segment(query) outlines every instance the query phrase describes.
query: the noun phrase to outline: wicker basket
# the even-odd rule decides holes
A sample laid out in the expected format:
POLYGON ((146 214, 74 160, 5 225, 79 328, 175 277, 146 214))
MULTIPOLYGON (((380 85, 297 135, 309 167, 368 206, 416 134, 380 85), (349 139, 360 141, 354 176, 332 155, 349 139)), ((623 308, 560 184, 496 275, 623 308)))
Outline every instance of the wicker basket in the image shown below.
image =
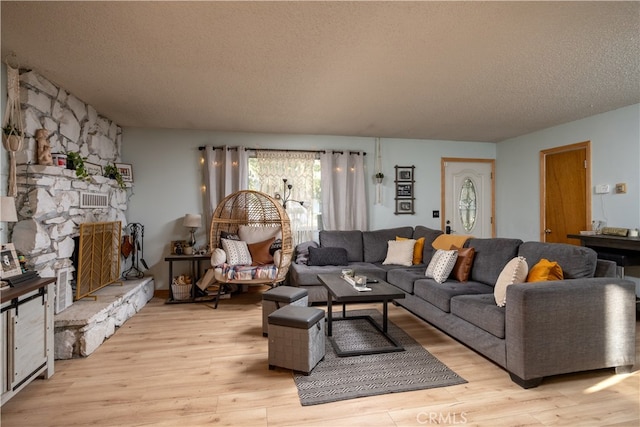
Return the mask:
POLYGON ((191 292, 192 284, 182 284, 173 282, 171 286, 172 290, 173 299, 178 301, 187 300, 191 298, 191 292))

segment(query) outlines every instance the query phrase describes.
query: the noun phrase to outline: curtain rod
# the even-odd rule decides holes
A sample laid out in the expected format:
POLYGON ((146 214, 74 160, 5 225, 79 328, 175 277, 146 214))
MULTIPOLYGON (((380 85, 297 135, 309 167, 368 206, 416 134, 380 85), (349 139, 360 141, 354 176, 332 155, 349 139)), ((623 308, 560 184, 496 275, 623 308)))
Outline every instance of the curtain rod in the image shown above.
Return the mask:
MULTIPOLYGON (((245 151, 271 151, 294 152, 305 152, 323 154, 327 152, 327 150, 315 150, 293 149, 277 149, 259 148, 261 149, 253 148, 245 148, 245 151)), ((342 154, 345 152, 341 150, 328 150, 334 153, 338 153, 342 154)), ((215 150, 225 148, 223 146, 214 146, 211 148, 215 150)), ((200 146, 197 148, 201 151, 206 150, 206 146, 200 146)), ((227 147, 228 150, 236 150, 240 147, 227 147)), ((360 152, 356 151, 349 151, 349 154, 360 154, 360 152)), ((366 151, 361 154, 366 155, 366 151)))

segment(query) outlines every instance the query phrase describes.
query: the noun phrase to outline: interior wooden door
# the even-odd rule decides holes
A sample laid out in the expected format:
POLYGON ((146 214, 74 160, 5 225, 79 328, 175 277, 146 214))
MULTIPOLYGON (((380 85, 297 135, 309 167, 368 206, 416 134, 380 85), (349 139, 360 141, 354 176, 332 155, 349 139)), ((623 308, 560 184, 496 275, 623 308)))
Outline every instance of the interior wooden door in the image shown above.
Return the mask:
POLYGON ((451 233, 470 235, 480 238, 489 238, 495 236, 495 218, 494 179, 495 161, 491 159, 471 159, 443 158, 441 163, 442 185, 442 229, 446 230, 449 225, 451 233))
POLYGON ((541 241, 556 243, 567 243, 580 244, 574 239, 567 238, 567 234, 578 234, 580 230, 589 230, 591 221, 589 208, 591 204, 590 191, 590 149, 589 142, 588 142, 541 151, 541 241))

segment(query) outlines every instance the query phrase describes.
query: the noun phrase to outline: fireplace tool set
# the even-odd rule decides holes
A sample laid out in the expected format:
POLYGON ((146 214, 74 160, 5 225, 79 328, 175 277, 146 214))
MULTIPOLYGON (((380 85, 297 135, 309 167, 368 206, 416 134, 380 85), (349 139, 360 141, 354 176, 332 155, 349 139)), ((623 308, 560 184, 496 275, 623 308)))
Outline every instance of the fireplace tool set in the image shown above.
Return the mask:
POLYGON ((131 266, 122 273, 122 278, 126 280, 137 278, 141 278, 145 275, 140 268, 140 263, 146 269, 150 269, 143 257, 144 251, 144 226, 139 223, 130 223, 124 229, 125 233, 121 247, 121 253, 125 259, 125 265, 130 255, 131 257, 131 266))

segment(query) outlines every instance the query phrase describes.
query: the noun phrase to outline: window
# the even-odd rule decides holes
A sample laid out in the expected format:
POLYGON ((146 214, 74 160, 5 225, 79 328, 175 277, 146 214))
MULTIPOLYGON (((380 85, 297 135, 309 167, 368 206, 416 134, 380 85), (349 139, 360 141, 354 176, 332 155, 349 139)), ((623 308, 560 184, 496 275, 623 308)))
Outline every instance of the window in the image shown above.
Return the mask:
POLYGON ((290 218, 294 245, 309 240, 317 240, 317 233, 321 225, 321 192, 321 174, 320 161, 316 153, 310 152, 286 151, 265 151, 257 150, 249 159, 248 189, 264 192, 282 202, 290 218))

